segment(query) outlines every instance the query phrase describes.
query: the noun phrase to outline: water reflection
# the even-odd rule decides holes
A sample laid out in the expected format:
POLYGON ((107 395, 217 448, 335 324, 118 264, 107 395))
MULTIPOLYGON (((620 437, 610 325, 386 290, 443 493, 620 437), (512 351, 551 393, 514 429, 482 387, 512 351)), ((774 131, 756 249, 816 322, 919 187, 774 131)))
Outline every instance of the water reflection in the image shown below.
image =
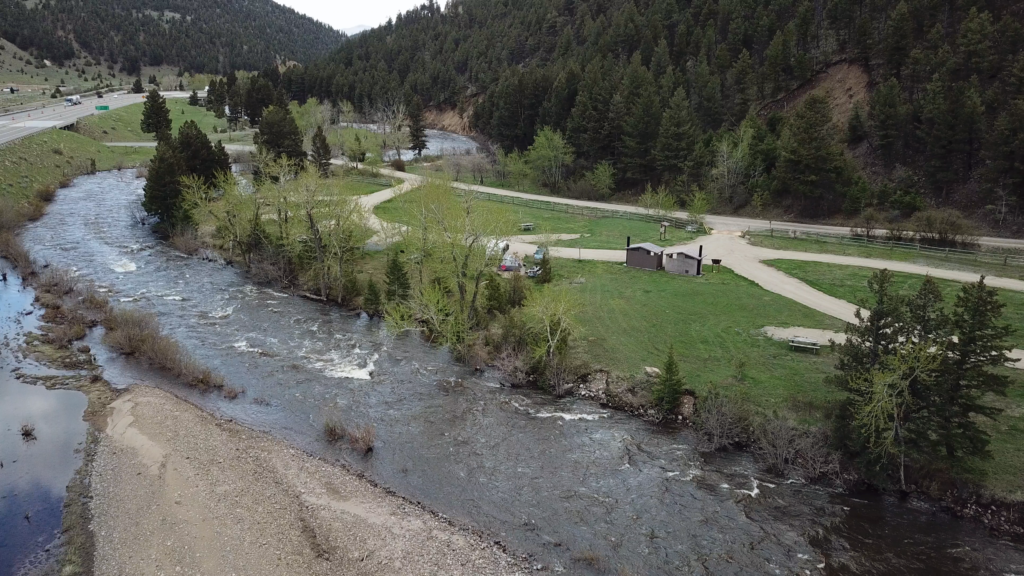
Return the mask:
POLYGON ((12 370, 24 368, 30 371, 37 367, 19 357, 11 348, 19 342, 25 330, 36 327, 36 317, 25 315, 32 297, 30 290, 22 290, 17 278, 9 276, 8 284, 0 284, 0 323, 4 344, 0 349, 0 471, 0 576, 13 575, 34 560, 34 556, 52 543, 60 533, 61 513, 67 485, 80 463, 78 451, 85 441, 86 425, 81 419, 87 404, 85 396, 77 391, 50 390, 16 381, 12 370), (34 426, 34 439, 24 439, 20 429, 23 423, 34 426))

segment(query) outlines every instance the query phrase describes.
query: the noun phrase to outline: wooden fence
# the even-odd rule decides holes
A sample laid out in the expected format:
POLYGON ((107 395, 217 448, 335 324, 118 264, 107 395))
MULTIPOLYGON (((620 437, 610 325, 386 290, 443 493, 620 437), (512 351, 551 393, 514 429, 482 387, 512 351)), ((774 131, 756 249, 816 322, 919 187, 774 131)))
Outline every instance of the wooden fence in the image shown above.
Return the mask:
POLYGON ((844 245, 869 247, 910 252, 961 262, 981 262, 1011 266, 1024 266, 1024 253, 1017 251, 983 251, 933 247, 918 243, 846 236, 839 234, 832 234, 791 230, 785 231, 762 231, 752 232, 748 234, 763 236, 776 236, 784 238, 798 238, 844 245))

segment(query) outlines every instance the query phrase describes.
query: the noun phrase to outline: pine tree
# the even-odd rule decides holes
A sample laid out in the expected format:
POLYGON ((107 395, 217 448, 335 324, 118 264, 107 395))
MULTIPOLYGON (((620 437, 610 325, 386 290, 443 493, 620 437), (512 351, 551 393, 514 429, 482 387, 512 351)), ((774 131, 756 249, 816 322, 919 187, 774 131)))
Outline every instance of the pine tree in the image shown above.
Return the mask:
POLYGON ((230 173, 230 165, 226 157, 221 156, 211 143, 208 137, 199 127, 195 121, 189 119, 179 129, 175 144, 187 173, 200 177, 208 184, 212 184, 220 174, 230 173))
POLYGON ((271 154, 276 158, 285 157, 294 162, 300 162, 306 160, 306 154, 302 147, 303 139, 301 133, 289 109, 272 106, 266 110, 253 141, 257 147, 271 154))
POLYGON ((509 306, 508 297, 503 286, 503 280, 498 274, 491 274, 487 281, 484 300, 486 311, 496 313, 503 314, 507 311, 509 306))
POLYGON ((161 134, 170 134, 172 123, 169 110, 165 100, 156 89, 151 89, 148 94, 142 108, 141 129, 143 133, 149 133, 156 134, 158 139, 161 138, 161 134))
POLYGON ((228 122, 232 129, 237 129, 238 125, 243 117, 243 97, 241 87, 237 82, 229 91, 227 101, 228 110, 227 115, 228 122))
POLYGON ((181 187, 180 178, 186 174, 187 170, 174 142, 170 137, 158 143, 155 154, 150 163, 144 189, 143 208, 150 214, 158 217, 166 227, 175 227, 183 217, 180 209, 181 187))
POLYGON ((199 100, 198 94, 196 90, 193 90, 190 95, 188 99, 188 106, 198 106, 199 100))
POLYGON ((1010 377, 995 371, 1010 361, 1007 353, 1011 347, 1006 339, 1013 333, 1012 327, 1001 322, 1004 305, 998 298, 997 290, 986 285, 983 276, 978 282, 964 285, 957 296, 949 322, 953 337, 946 341, 942 363, 938 371, 930 413, 933 419, 931 427, 945 456, 952 461, 960 458, 985 456, 990 436, 979 424, 978 417, 992 419, 1002 411, 984 400, 990 394, 1005 395, 1010 377))
POLYGON ((388 303, 399 303, 408 300, 411 290, 411 284, 406 270, 398 256, 397 253, 392 253, 389 258, 385 274, 385 298, 388 303))
POLYGON ((1018 98, 996 119, 990 136, 987 140, 984 157, 987 163, 985 174, 986 181, 991 188, 1004 194, 1009 198, 1016 198, 1020 204, 1024 206, 1024 98, 1018 98))
POLYGON ((383 312, 383 302, 382 295, 378 287, 372 278, 369 278, 362 304, 363 311, 371 318, 378 316, 383 312))
POLYGON ((311 159, 322 178, 326 178, 330 176, 331 161, 332 153, 323 130, 322 126, 317 126, 316 130, 311 139, 311 159))
POLYGON ((549 284, 552 280, 553 274, 550 255, 550 249, 544 249, 544 251, 540 263, 540 270, 536 279, 539 284, 549 284))
POLYGON ((654 403, 667 412, 671 413, 677 408, 684 392, 685 378, 681 376, 678 364, 674 354, 674 348, 670 345, 662 371, 652 391, 654 403))
POLYGON ((913 37, 911 33, 912 25, 908 7, 905 1, 901 0, 895 8, 886 25, 883 40, 886 67, 898 80, 910 54, 913 37))
POLYGON ((905 122, 905 108, 902 102, 901 88, 897 80, 893 77, 877 88, 871 96, 870 103, 869 119, 876 146, 885 162, 891 166, 897 161, 902 145, 905 122))
POLYGON ((145 92, 142 82, 140 77, 136 77, 132 85, 131 89, 131 93, 136 94, 141 94, 145 92))
POLYGON ((776 175, 776 185, 781 192, 793 192, 802 201, 808 198, 819 198, 824 206, 834 199, 843 179, 845 166, 841 150, 837 147, 830 106, 825 96, 811 94, 796 111, 786 124, 780 146, 780 158, 776 175))
POLYGON ((663 117, 654 153, 658 168, 666 179, 694 175, 694 162, 698 146, 702 137, 702 131, 692 110, 684 88, 679 88, 673 97, 663 117))
POLYGON ((413 96, 409 101, 407 112, 408 120, 409 142, 410 140, 409 150, 414 151, 418 157, 422 155, 423 150, 427 148, 426 137, 426 131, 423 114, 423 106, 422 102, 418 96, 413 96))
POLYGON ((621 137, 618 153, 619 173, 636 181, 643 181, 651 178, 655 170, 654 146, 657 139, 661 121, 661 109, 658 89, 650 72, 642 66, 640 54, 634 54, 626 73, 622 87, 616 97, 616 104, 612 116, 621 122, 621 137))
POLYGON ((846 140, 849 144, 857 144, 863 141, 866 137, 867 130, 865 114, 862 106, 858 103, 854 105, 847 127, 846 140))

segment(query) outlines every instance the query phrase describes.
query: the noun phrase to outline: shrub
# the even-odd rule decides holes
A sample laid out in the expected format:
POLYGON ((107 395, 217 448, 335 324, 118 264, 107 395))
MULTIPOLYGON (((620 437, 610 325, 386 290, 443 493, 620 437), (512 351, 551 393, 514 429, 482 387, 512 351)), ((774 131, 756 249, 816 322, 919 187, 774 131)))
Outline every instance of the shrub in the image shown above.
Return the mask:
POLYGON ((344 426, 336 420, 332 419, 329 419, 324 422, 323 429, 325 439, 330 443, 337 443, 346 437, 348 433, 344 426))
POLYGON ((35 426, 27 423, 23 423, 20 428, 20 434, 24 440, 33 440, 36 438, 35 433, 35 426))
POLYGON ((20 242, 13 232, 6 232, 0 231, 0 255, 9 260, 22 275, 30 275, 33 271, 34 265, 30 255, 20 242))
POLYGON ((749 419, 748 412, 744 406, 732 398, 724 395, 715 388, 711 388, 705 396, 697 404, 694 416, 694 425, 700 437, 700 449, 708 451, 716 451, 727 447, 740 440, 746 435, 749 419))
POLYGON ((375 440, 375 428, 371 425, 367 425, 355 429, 349 433, 349 440, 352 448, 363 454, 367 454, 373 451, 375 440))
POLYGON ((771 415, 758 420, 753 427, 753 451, 766 466, 770 472, 784 476, 790 465, 794 463, 802 443, 802 434, 798 427, 787 418, 776 415, 771 415))
POLYGON ((56 192, 56 187, 49 185, 39 187, 34 191, 34 198, 41 202, 51 202, 55 198, 56 192))
POLYGON ((79 279, 74 273, 69 270, 52 267, 41 274, 37 282, 37 287, 42 290, 56 296, 63 296, 71 294, 77 290, 79 283, 79 279))
POLYGON ((950 208, 942 208, 923 211, 915 213, 911 220, 911 225, 918 235, 922 243, 944 247, 966 246, 976 243, 977 237, 974 225, 958 211, 950 208))
POLYGON ((225 386, 222 392, 223 397, 230 400, 234 400, 238 398, 238 396, 244 393, 244 389, 234 387, 230 386, 225 386))
POLYGON ((86 329, 83 323, 76 321, 69 321, 69 322, 52 327, 46 336, 46 341, 52 345, 61 348, 69 348, 72 343, 85 337, 86 335, 86 329))
POLYGON ((406 165, 405 161, 400 158, 396 158, 390 162, 390 166, 395 170, 401 172, 406 172, 406 165))
POLYGON ((224 385, 223 378, 202 365, 181 348, 173 339, 162 334, 155 316, 149 313, 131 309, 113 309, 104 319, 103 325, 106 329, 103 342, 119 353, 138 357, 157 367, 165 370, 195 387, 202 389, 213 387, 221 389, 224 385))
POLYGON ((25 218, 24 207, 15 202, 11 199, 6 197, 0 197, 0 232, 12 231, 19 227, 24 222, 25 218))
POLYGON ((191 256, 196 254, 204 247, 195 229, 189 226, 175 227, 171 232, 168 241, 171 246, 176 250, 184 254, 191 256))
POLYGON ((45 203, 34 198, 26 203, 23 213, 25 219, 32 221, 40 219, 45 213, 46 207, 45 203))

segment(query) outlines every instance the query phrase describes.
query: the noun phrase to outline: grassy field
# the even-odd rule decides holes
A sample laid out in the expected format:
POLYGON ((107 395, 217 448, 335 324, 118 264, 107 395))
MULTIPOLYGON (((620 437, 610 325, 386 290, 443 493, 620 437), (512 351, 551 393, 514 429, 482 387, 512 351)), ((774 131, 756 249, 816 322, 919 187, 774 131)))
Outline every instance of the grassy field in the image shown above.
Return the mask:
MULTIPOLYGON (((551 191, 532 181, 524 182, 520 188, 513 188, 512 182, 498 180, 487 174, 482 185, 492 187, 539 195, 549 196, 553 195, 551 191)), ((407 167, 407 171, 417 175, 449 179, 454 179, 453 175, 445 172, 443 161, 439 161, 428 165, 411 165, 407 167)), ((480 179, 474 179, 471 174, 463 172, 458 179, 459 182, 480 185, 480 179)))
POLYGON ((749 236, 752 245, 775 249, 805 252, 834 254, 848 256, 890 260, 929 266, 946 269, 980 273, 1011 278, 1024 279, 1024 266, 1014 265, 1003 266, 999 263, 975 262, 967 258, 953 257, 946 258, 908 250, 892 249, 880 246, 871 246, 834 242, 803 238, 792 238, 780 236, 772 237, 759 234, 749 236))
POLYGON ((83 166, 88 166, 90 159, 96 160, 97 170, 107 170, 134 165, 149 159, 153 153, 152 149, 132 149, 112 148, 78 134, 61 130, 50 130, 21 140, 15 145, 0 148, 0 195, 9 196, 19 200, 26 200, 40 187, 58 184, 65 176, 81 174, 83 166))
POLYGON ((822 378, 832 370, 834 360, 828 352, 816 355, 791 352, 786 344, 764 337, 759 330, 765 326, 800 326, 840 330, 842 322, 765 290, 727 270, 697 278, 638 270, 612 263, 554 260, 555 283, 569 283, 585 305, 579 316, 586 356, 595 364, 620 373, 637 373, 647 366, 662 366, 668 346, 673 345, 688 386, 701 390, 710 383, 723 383, 766 409, 798 403, 817 405, 838 393, 822 384, 822 378))
MULTIPOLYGON (((143 104, 139 103, 127 106, 83 119, 78 124, 78 132, 95 140, 107 142, 146 142, 155 140, 155 135, 142 133, 140 126, 143 104)), ((214 131, 222 132, 227 129, 227 120, 217 119, 214 114, 201 107, 188 106, 186 99, 182 98, 166 98, 172 122, 172 128, 175 134, 182 124, 190 119, 197 122, 200 128, 209 135, 212 141, 222 140, 225 144, 231 143, 252 144, 252 132, 216 133, 214 131)))
MULTIPOLYGON (((483 201, 483 205, 497 209, 503 207, 511 211, 518 223, 531 222, 535 224, 534 231, 521 233, 543 236, 549 234, 581 234, 587 236, 574 240, 556 240, 549 243, 554 246, 609 249, 625 248, 627 236, 631 238, 632 243, 651 242, 664 246, 669 246, 691 241, 699 236, 680 229, 669 228, 666 241, 659 240, 659 225, 655 223, 619 218, 592 218, 555 211, 489 201, 483 201)), ((409 225, 414 222, 403 206, 403 199, 412 200, 421 191, 413 190, 377 206, 374 212, 380 219, 409 225)))
MULTIPOLYGON (((773 260, 766 263, 806 283, 812 287, 831 296, 860 305, 865 306, 871 301, 866 282, 874 270, 867 268, 820 263, 786 260, 773 260)), ((1024 293, 1010 290, 999 290, 1000 299, 1007 305, 1004 311, 1004 320, 1011 325, 1018 327, 1019 332, 1011 339, 1018 345, 1024 344, 1024 293)), ((895 272, 897 290, 903 294, 912 294, 920 287, 923 277, 919 275, 895 272)), ((960 282, 940 279, 935 279, 941 290, 947 305, 951 305, 962 285, 960 282)))

